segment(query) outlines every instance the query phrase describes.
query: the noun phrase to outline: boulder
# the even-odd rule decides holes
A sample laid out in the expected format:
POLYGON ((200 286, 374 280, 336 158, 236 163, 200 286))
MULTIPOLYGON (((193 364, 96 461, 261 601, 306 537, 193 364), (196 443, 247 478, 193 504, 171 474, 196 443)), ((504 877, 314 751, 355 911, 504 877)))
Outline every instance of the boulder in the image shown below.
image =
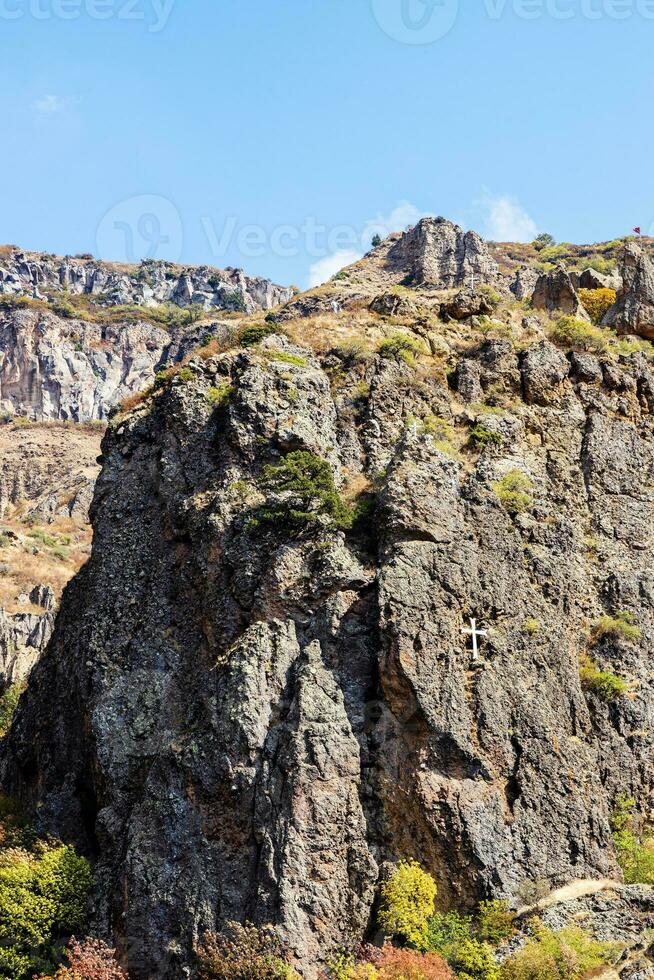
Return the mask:
POLYGON ((535 308, 542 309, 555 313, 568 314, 587 321, 590 319, 575 289, 569 273, 564 266, 559 266, 552 271, 542 274, 537 281, 532 298, 532 303, 535 308))
POLYGON ((442 304, 440 314, 443 319, 452 319, 460 321, 476 315, 490 315, 494 309, 494 305, 486 294, 478 290, 464 288, 442 304))

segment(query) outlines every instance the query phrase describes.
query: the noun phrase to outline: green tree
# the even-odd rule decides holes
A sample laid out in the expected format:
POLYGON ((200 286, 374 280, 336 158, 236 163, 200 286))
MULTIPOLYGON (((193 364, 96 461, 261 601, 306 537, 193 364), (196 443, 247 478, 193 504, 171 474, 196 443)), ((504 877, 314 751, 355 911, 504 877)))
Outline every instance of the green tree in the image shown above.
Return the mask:
POLYGON ((379 916, 379 924, 388 934, 400 936, 418 948, 424 948, 428 923, 434 912, 437 887, 433 878, 413 860, 400 863, 390 877, 381 887, 382 906, 379 916))

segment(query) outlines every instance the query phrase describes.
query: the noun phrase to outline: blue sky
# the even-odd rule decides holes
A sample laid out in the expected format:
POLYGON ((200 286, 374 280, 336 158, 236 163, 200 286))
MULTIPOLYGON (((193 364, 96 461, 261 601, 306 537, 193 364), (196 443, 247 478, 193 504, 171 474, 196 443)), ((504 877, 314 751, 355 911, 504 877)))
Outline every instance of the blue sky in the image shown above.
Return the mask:
POLYGON ((654 0, 251 0, 249 0, 0 0, 0 100, 5 138, 0 158, 2 241, 59 253, 91 252, 121 261, 146 255, 220 266, 242 266, 249 272, 305 287, 363 251, 375 222, 383 229, 402 227, 424 213, 442 214, 493 238, 530 238, 537 229, 577 242, 605 240, 654 222, 651 49, 654 38, 654 0))

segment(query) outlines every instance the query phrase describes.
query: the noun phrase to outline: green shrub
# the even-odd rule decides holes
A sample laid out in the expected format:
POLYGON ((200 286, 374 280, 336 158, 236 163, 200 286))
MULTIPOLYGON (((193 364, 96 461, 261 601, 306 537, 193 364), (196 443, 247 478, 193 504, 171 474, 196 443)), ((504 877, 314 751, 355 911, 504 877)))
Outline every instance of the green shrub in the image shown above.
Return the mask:
POLYGON ((426 927, 421 945, 423 949, 440 954, 450 961, 457 947, 462 943, 472 939, 472 918, 464 916, 455 911, 446 913, 435 913, 429 920, 426 927))
POLYGON ((487 284, 483 284, 477 292, 481 293, 494 308, 500 305, 502 298, 499 292, 498 292, 491 286, 487 284))
POLYGON ((398 332, 380 343, 378 346, 377 351, 383 358, 400 360, 412 367, 415 366, 415 355, 421 352, 421 346, 416 339, 407 334, 398 332))
POLYGON ((437 888, 434 879, 414 861, 401 862, 381 888, 382 906, 379 915, 379 924, 388 934, 401 937, 418 948, 424 947, 424 940, 429 921, 433 917, 437 888))
POLYGON ((496 962, 492 948, 488 944, 475 939, 470 939, 457 945, 452 955, 450 963, 460 980, 500 980, 501 976, 500 968, 496 962))
POLYGON ((209 404, 213 406, 220 406, 228 403, 231 397, 233 391, 233 387, 227 381, 209 388, 206 394, 206 398, 209 404))
POLYGON ((602 353, 608 349, 608 342, 612 337, 612 333, 569 315, 559 318, 552 331, 553 338, 559 343, 569 348, 602 353))
POLYGON ((177 372, 175 376, 179 379, 179 381, 185 384, 191 382, 195 377, 194 373, 191 368, 187 367, 183 367, 177 372))
POLYGON ((233 922, 228 924, 226 935, 220 936, 207 932, 197 951, 199 980, 284 980, 299 979, 290 965, 291 958, 289 949, 271 927, 257 928, 250 924, 243 925, 233 922))
POLYGON ((58 961, 61 939, 84 926, 86 914, 86 902, 92 879, 90 865, 85 859, 76 855, 73 847, 40 842, 30 851, 22 849, 4 849, 0 854, 0 946, 3 952, 2 965, 6 971, 2 975, 20 980, 48 968, 53 969, 58 961))
POLYGON ((0 696, 0 737, 3 737, 9 730, 19 701, 22 694, 25 689, 25 685, 20 683, 14 683, 7 688, 0 696))
POLYGON ((592 971, 611 963, 620 951, 616 944, 601 942, 595 940, 578 927, 571 926, 554 933, 539 924, 534 928, 534 935, 524 947, 506 960, 501 971, 501 980, 580 980, 592 971))
POLYGON ((371 243, 371 247, 376 248, 382 244, 382 239, 380 233, 376 233, 372 235, 371 243))
POLYGON ((516 917, 505 901, 501 900, 482 901, 479 906, 477 928, 480 939, 496 947, 516 933, 515 922, 516 917))
POLYGON ((619 613, 614 617, 603 615, 593 627, 592 636, 594 642, 598 642, 602 637, 609 636, 615 638, 621 638, 631 642, 635 642, 641 638, 641 629, 635 624, 633 615, 628 612, 624 611, 619 613))
POLYGON ((509 472, 499 481, 492 484, 495 494, 510 514, 515 515, 522 513, 531 507, 532 501, 531 491, 534 487, 530 478, 520 470, 514 469, 509 472))
POLYGON ((592 692, 605 701, 612 701, 628 692, 628 684, 624 679, 610 672, 600 670, 592 658, 584 654, 580 659, 579 673, 583 690, 592 692))
POLYGON ((287 455, 281 464, 265 466, 262 484, 264 489, 270 492, 288 495, 285 500, 267 505, 258 511, 256 519, 280 524, 287 527, 301 528, 314 523, 322 516, 330 517, 337 528, 348 529, 352 527, 355 517, 354 511, 340 497, 335 486, 333 474, 329 463, 309 451, 296 451, 287 455))
POLYGON ((616 808, 612 816, 611 825, 617 858, 627 884, 654 884, 654 838, 649 831, 641 833, 637 832, 634 815, 635 801, 624 794, 616 802, 616 808))
POLYGON ((602 320, 604 316, 615 303, 617 298, 617 294, 616 290, 608 288, 602 288, 598 289, 579 289, 578 294, 584 307, 591 318, 594 324, 599 324, 602 320))
POLYGON ((247 347, 255 346, 267 337, 281 333, 280 328, 273 324, 256 324, 245 327, 238 335, 238 341, 240 346, 247 347))
POLYGON ((530 617, 525 620, 522 627, 525 632, 533 635, 539 632, 540 628, 540 624, 538 620, 530 617))
POLYGON ((502 434, 490 428, 483 423, 477 423, 470 429, 469 438, 469 442, 472 447, 482 449, 489 445, 499 446, 503 445, 504 439, 502 434))

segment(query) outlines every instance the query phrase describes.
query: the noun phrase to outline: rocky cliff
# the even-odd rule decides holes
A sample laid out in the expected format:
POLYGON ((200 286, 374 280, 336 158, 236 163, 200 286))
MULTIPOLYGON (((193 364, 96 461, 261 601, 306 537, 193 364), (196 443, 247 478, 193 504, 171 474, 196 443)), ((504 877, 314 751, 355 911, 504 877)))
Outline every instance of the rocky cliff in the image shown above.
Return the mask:
POLYGON ((357 943, 371 927, 378 883, 389 862, 414 856, 436 876, 442 907, 467 908, 492 895, 518 903, 527 885, 620 877, 608 822, 620 793, 629 792, 646 818, 652 807, 654 595, 652 517, 654 502, 654 374, 646 341, 624 346, 608 331, 606 347, 569 346, 546 311, 530 312, 492 296, 496 319, 479 318, 469 297, 490 298, 461 279, 460 319, 442 313, 454 296, 436 289, 431 232, 401 254, 401 268, 426 270, 414 288, 377 294, 401 299, 400 310, 362 309, 359 269, 354 305, 325 319, 285 319, 286 335, 271 333, 257 346, 202 351, 108 427, 93 507, 93 555, 66 590, 53 639, 36 668, 2 752, 2 789, 19 797, 43 829, 78 843, 95 861, 94 926, 115 943, 133 978, 190 976, 198 934, 235 919, 278 924, 306 977, 313 977, 332 952, 357 943), (620 694, 607 700, 587 679, 592 668, 621 680, 620 694), (466 631, 473 617, 485 629, 475 660, 466 631))

